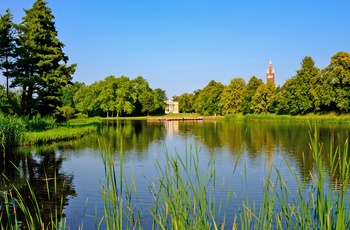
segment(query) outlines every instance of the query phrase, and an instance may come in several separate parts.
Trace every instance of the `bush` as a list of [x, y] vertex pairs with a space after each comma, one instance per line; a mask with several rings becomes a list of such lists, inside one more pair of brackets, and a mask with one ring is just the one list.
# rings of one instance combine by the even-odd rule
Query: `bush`
[[26, 120], [27, 128], [31, 130], [47, 130], [56, 127], [56, 119], [53, 117], [52, 116], [42, 117], [38, 114], [31, 119], [27, 118]]
[[75, 109], [68, 105], [58, 108], [60, 114], [66, 121], [71, 119], [74, 115], [75, 113]]
[[21, 119], [17, 117], [6, 116], [0, 113], [0, 149], [4, 150], [9, 147], [19, 145], [21, 142], [24, 134], [25, 128], [25, 122]]

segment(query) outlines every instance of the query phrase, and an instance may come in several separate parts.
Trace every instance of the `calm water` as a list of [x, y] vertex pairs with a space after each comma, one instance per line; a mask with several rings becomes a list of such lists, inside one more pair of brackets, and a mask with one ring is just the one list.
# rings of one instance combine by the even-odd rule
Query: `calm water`
[[[151, 205], [151, 199], [148, 185], [157, 173], [154, 164], [156, 160], [163, 165], [165, 152], [168, 151], [170, 155], [177, 154], [184, 157], [188, 151], [199, 152], [201, 170], [205, 170], [211, 157], [214, 159], [214, 166], [217, 171], [217, 180], [224, 181], [226, 185], [232, 184], [232, 191], [235, 195], [229, 208], [233, 210], [242, 202], [242, 197], [246, 196], [259, 202], [263, 198], [262, 189], [269, 168], [273, 165], [279, 169], [282, 176], [292, 191], [296, 187], [286, 162], [299, 177], [308, 179], [309, 173], [313, 168], [314, 164], [309, 147], [309, 134], [310, 128], [308, 124], [272, 123], [262, 123], [258, 122], [246, 123], [222, 121], [213, 121], [185, 122], [181, 121], [161, 122], [133, 121], [115, 121], [104, 124], [100, 134], [87, 136], [79, 140], [44, 146], [19, 149], [17, 154], [8, 155], [6, 162], [1, 162], [0, 191], [7, 191], [9, 182], [4, 178], [3, 174], [21, 191], [22, 195], [28, 194], [24, 179], [28, 178], [39, 200], [46, 195], [45, 182], [43, 178], [56, 176], [59, 181], [65, 181], [65, 185], [60, 187], [59, 193], [65, 197], [65, 214], [68, 226], [72, 229], [76, 229], [83, 224], [83, 229], [94, 229], [103, 213], [103, 204], [100, 191], [105, 179], [103, 162], [101, 155], [101, 149], [107, 149], [117, 155], [122, 147], [124, 155], [123, 167], [126, 178], [130, 178], [133, 170], [139, 198], [134, 207], [143, 208], [145, 226], [151, 223], [151, 219], [147, 214], [147, 210]], [[332, 146], [343, 143], [348, 136], [349, 126], [339, 125], [318, 125], [319, 142], [323, 144], [325, 164], [327, 165], [327, 153]], [[48, 203], [42, 208], [48, 210], [53, 207]], [[225, 194], [228, 186], [220, 190], [220, 194]], [[238, 164], [235, 171], [235, 163], [239, 156]], [[14, 164], [20, 171], [13, 168]]]

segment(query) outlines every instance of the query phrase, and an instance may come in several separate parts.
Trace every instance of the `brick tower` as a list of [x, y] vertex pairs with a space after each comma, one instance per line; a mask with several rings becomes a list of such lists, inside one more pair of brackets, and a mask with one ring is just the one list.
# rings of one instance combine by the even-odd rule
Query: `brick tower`
[[272, 62], [270, 59], [268, 70], [267, 68], [266, 77], [266, 82], [270, 82], [274, 83], [274, 76], [275, 78], [274, 70], [272, 66]]

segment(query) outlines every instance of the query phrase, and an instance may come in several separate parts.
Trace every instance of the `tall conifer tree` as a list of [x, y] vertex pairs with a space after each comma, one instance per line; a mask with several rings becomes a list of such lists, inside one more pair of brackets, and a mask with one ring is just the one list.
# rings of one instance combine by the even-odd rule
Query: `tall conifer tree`
[[6, 90], [7, 98], [9, 95], [9, 79], [14, 66], [15, 48], [16, 47], [15, 42], [15, 31], [12, 24], [12, 14], [11, 14], [9, 9], [7, 9], [5, 15], [0, 15], [0, 71], [2, 68], [3, 74], [3, 75], [6, 79]]
[[64, 44], [59, 41], [57, 37], [58, 34], [55, 27], [54, 17], [50, 8], [45, 0], [36, 0], [31, 9], [25, 11], [25, 15], [22, 19], [22, 23], [18, 26], [19, 32], [19, 44], [16, 76], [13, 82], [13, 86], [22, 86], [22, 104], [25, 114], [31, 114], [37, 112], [44, 115], [51, 114], [60, 106], [60, 89], [73, 80], [71, 76], [74, 73], [76, 65], [67, 65], [68, 58], [63, 51]]

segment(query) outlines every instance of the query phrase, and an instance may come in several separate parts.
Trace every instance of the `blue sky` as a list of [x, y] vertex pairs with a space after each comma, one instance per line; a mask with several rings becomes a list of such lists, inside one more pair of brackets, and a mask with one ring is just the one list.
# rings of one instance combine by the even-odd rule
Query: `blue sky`
[[[90, 84], [111, 75], [118, 77], [123, 75], [132, 79], [142, 75], [149, 83], [151, 87], [165, 89], [168, 97], [204, 88], [212, 79], [227, 85], [232, 78], [243, 77], [247, 82], [254, 75], [265, 82], [265, 76], [269, 61], [272, 60], [275, 73], [275, 84], [281, 85], [299, 69], [301, 60], [306, 56], [311, 56], [321, 70], [329, 64], [331, 56], [340, 51], [350, 52], [350, 0], [322, 1], [291, 1], [269, 1], [179, 0], [175, 1], [159, 0], [99, 0], [49, 0], [49, 6], [53, 12], [60, 41], [66, 45], [64, 51], [70, 59], [68, 63], [77, 63], [77, 69], [73, 80]], [[0, 0], [0, 14], [4, 14], [6, 9], [10, 7], [15, 22], [19, 23], [24, 15], [23, 9], [29, 9], [35, 1], [23, 0]], [[1, 77], [0, 84], [5, 82]]]

